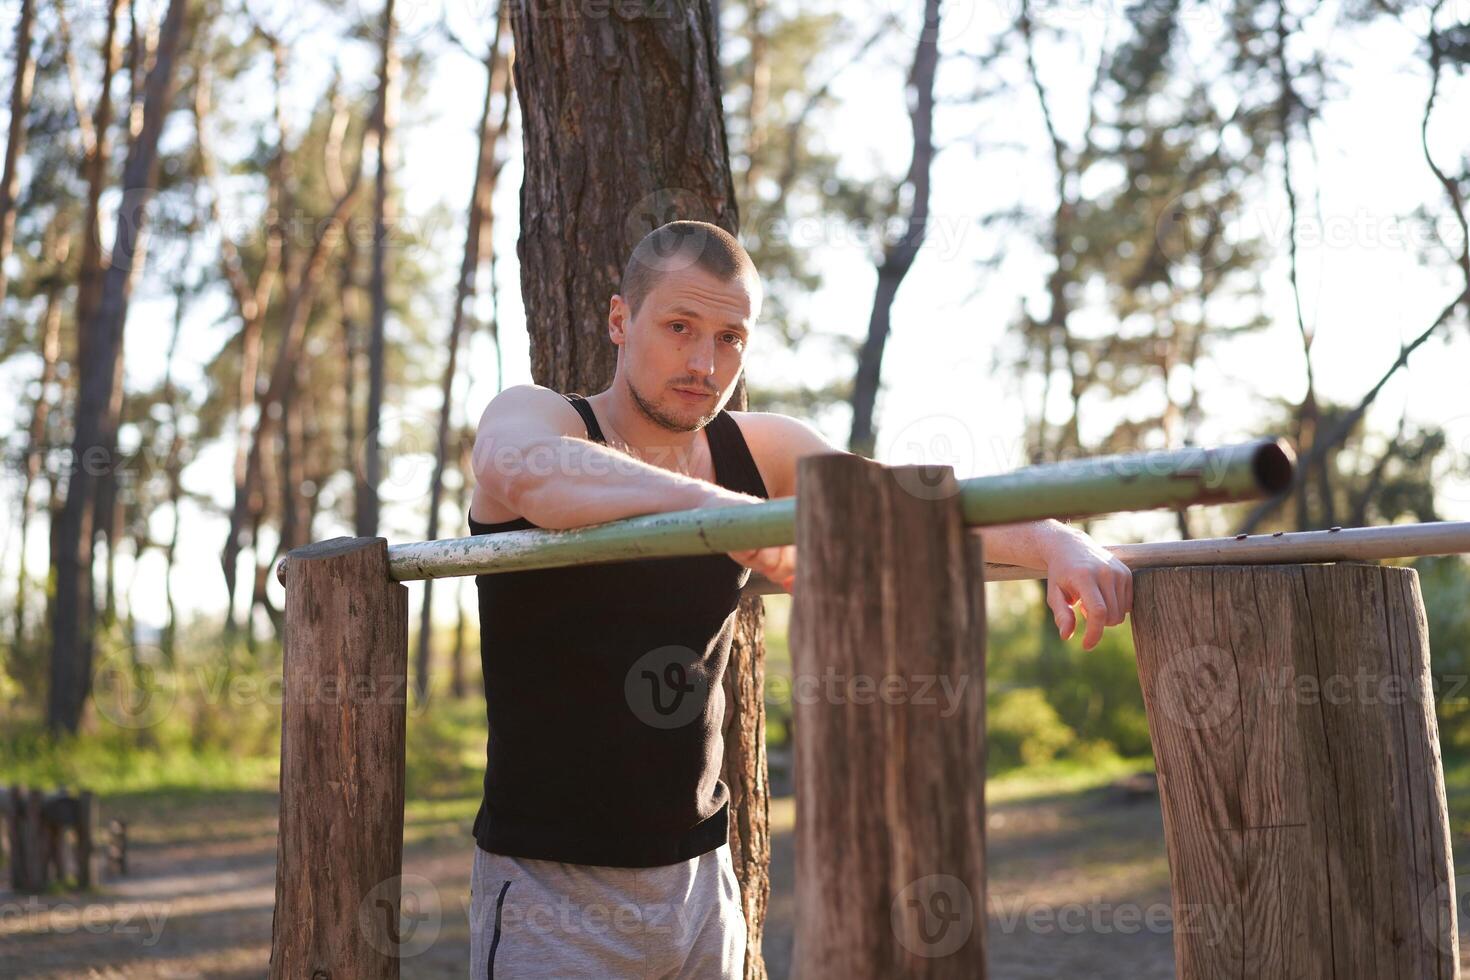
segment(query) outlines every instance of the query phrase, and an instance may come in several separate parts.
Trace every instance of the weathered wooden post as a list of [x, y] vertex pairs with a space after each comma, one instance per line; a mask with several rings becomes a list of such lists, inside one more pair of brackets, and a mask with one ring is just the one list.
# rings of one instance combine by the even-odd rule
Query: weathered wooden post
[[1341, 563], [1147, 569], [1135, 574], [1133, 629], [1157, 768], [1173, 894], [1176, 967], [1180, 980], [1250, 977], [1330, 977], [1336, 980], [1459, 977], [1454, 887], [1444, 786], [1428, 663], [1428, 642], [1416, 571], [1407, 568]]
[[983, 568], [977, 535], [966, 533], [956, 484], [950, 467], [920, 466], [888, 468], [857, 456], [830, 453], [799, 460], [796, 539], [799, 557], [791, 631], [797, 817], [796, 930], [792, 975], [808, 980], [888, 980], [892, 978], [980, 978], [985, 977], [984, 778], [984, 647]]
[[275, 908], [270, 973], [271, 980], [396, 980], [404, 806], [407, 642], [407, 589], [389, 578], [385, 539], [340, 537], [293, 550], [286, 565], [286, 612], [279, 824]]

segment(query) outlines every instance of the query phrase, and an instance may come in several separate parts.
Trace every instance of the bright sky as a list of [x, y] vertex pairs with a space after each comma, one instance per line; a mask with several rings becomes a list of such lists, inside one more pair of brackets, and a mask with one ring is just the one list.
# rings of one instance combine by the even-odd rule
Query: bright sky
[[[1012, 65], [1012, 90], [978, 107], [942, 105], [936, 131], [943, 151], [936, 160], [931, 235], [896, 300], [878, 407], [880, 461], [949, 463], [962, 478], [1021, 466], [1021, 405], [1035, 405], [1041, 384], [992, 367], [1023, 302], [1036, 314], [1045, 310], [1045, 260], [1025, 234], [982, 229], [978, 217], [1020, 202], [1037, 209], [1050, 207], [1053, 176], [1035, 98]], [[1316, 165], [1303, 149], [1292, 159], [1304, 217], [1299, 249], [1305, 313], [1318, 334], [1313, 356], [1321, 395], [1355, 401], [1456, 292], [1454, 271], [1440, 255], [1426, 260], [1411, 212], [1441, 197], [1418, 146], [1427, 75], [1415, 57], [1417, 37], [1403, 25], [1333, 29], [1341, 0], [1326, 0], [1307, 30], [1340, 64], [1341, 91], [1316, 129]], [[469, 194], [484, 73], [477, 61], [450, 50], [433, 60], [430, 90], [400, 139], [405, 214], [422, 216], [441, 204], [453, 218], [424, 223], [425, 244], [443, 264], [438, 301], [445, 332], [463, 235], [458, 223]], [[1257, 422], [1270, 397], [1300, 398], [1305, 377], [1286, 273], [1286, 208], [1278, 192], [1260, 198], [1232, 222], [1233, 235], [1262, 235], [1275, 246], [1275, 261], [1259, 287], [1273, 326], [1253, 338], [1234, 342], [1201, 375], [1207, 419], [1200, 444], [1230, 443], [1263, 434]], [[835, 89], [841, 106], [828, 116], [820, 137], [852, 174], [904, 173], [910, 137], [901, 84], [913, 40], [896, 32], [862, 69], [845, 71]], [[1384, 392], [1369, 417], [1371, 427], [1392, 432], [1402, 411], [1411, 421], [1445, 423], [1458, 456], [1470, 456], [1470, 412], [1463, 397], [1468, 335], [1462, 317], [1450, 332], [1426, 344]], [[800, 305], [818, 331], [863, 335], [875, 280], [870, 232], [826, 220], [793, 228], [825, 274], [824, 286]], [[1120, 4], [1060, 0], [1047, 22], [1085, 35], [1086, 44], [1044, 47], [1039, 65], [1063, 133], [1078, 133], [1098, 37], [1119, 25]], [[506, 385], [531, 381], [515, 254], [520, 168], [517, 142], [495, 202]], [[224, 595], [218, 560], [225, 522], [188, 507], [174, 589], [182, 610], [220, 611]], [[146, 276], [127, 326], [128, 386], [151, 385], [161, 374], [173, 307]], [[384, 485], [384, 534], [393, 542], [422, 539], [430, 457], [400, 453]], [[852, 370], [819, 340], [790, 357], [759, 332], [747, 356], [751, 376], [767, 383], [819, 383]], [[981, 51], [1014, 13], [1012, 0], [945, 4], [944, 50]], [[1470, 149], [1462, 122], [1470, 105], [1470, 82], [1446, 77], [1430, 136], [1436, 158], [1449, 163]], [[451, 22], [466, 40], [483, 37], [491, 0], [400, 0], [407, 35], [423, 36], [445, 1]], [[178, 370], [193, 379], [236, 325], [220, 320], [221, 296], [192, 310]], [[118, 567], [140, 620], [158, 625], [165, 619], [161, 558], [153, 553], [136, 568], [124, 557]], [[487, 338], [475, 337], [455, 396], [461, 411], [474, 417], [495, 392], [494, 351]], [[1171, 516], [1151, 513], [1098, 520], [1092, 532], [1104, 544], [1177, 537]], [[228, 505], [232, 446], [205, 450], [185, 472], [186, 486]], [[296, 15], [292, 29], [320, 32], [349, 71], [371, 72], [372, 52], [330, 40], [333, 27], [324, 15], [304, 26]], [[1470, 519], [1470, 483], [1446, 478], [1440, 485], [1443, 517]], [[1194, 9], [1197, 55], [1210, 59], [1218, 14], [1207, 2]], [[302, 58], [297, 111], [306, 110], [330, 64]], [[36, 377], [37, 361], [19, 356], [0, 366], [0, 378], [18, 392]], [[1083, 403], [1084, 437], [1105, 432], [1116, 419], [1114, 407]], [[846, 442], [849, 412], [839, 407], [813, 420], [837, 446]], [[16, 528], [7, 521], [0, 540], [6, 589], [14, 582]], [[972, 75], [955, 62], [940, 74], [941, 93], [960, 96]], [[434, 392], [423, 392], [413, 404], [388, 407], [409, 420], [436, 415]], [[44, 534], [36, 521], [27, 554], [33, 576], [47, 561]], [[838, 48], [812, 67], [812, 78], [825, 78], [849, 51]], [[1163, 389], [1155, 382], [1129, 407], [1156, 411]], [[344, 520], [321, 519], [317, 538], [352, 533]], [[876, 0], [904, 12], [916, 30], [919, 0]], [[449, 617], [456, 594], [440, 583], [435, 615]], [[152, 516], [154, 537], [166, 541], [172, 516], [164, 509]], [[1444, 21], [1470, 19], [1470, 0], [1455, 0]], [[977, 263], [994, 253], [1004, 256], [1000, 270], [983, 273]], [[1103, 331], [1112, 324], [1083, 315], [1080, 330]], [[8, 474], [6, 499], [18, 499], [19, 479]], [[458, 598], [472, 604], [474, 590], [461, 578]], [[345, 480], [325, 488], [329, 496], [350, 492]], [[1169, 381], [1188, 391], [1187, 374]], [[452, 524], [440, 534], [468, 533]]]

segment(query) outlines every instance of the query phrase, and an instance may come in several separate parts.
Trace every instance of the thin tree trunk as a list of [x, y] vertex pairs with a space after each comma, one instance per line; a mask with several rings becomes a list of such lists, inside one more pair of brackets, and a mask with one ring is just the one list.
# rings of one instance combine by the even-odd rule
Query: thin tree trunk
[[[294, 380], [293, 364], [299, 359], [315, 298], [325, 276], [328, 259], [342, 235], [341, 229], [360, 189], [364, 157], [371, 153], [373, 134], [366, 133], [350, 181], [341, 181], [341, 191], [329, 216], [321, 222], [307, 258], [290, 277], [283, 334], [266, 391], [261, 395], [246, 460], [244, 479], [237, 483], [222, 560], [227, 581], [233, 586], [236, 564], [247, 542], [253, 546], [258, 539], [259, 510], [266, 498], [260, 486], [266, 444], [273, 426], [271, 407], [279, 403]], [[347, 126], [347, 112], [340, 106], [332, 127], [334, 134], [328, 148], [329, 174]], [[247, 523], [252, 528], [248, 538], [244, 533]], [[251, 600], [253, 604], [260, 597], [259, 591]]]
[[[263, 341], [263, 324], [276, 278], [285, 255], [284, 236], [281, 229], [282, 205], [289, 193], [284, 184], [289, 177], [287, 138], [283, 102], [284, 47], [278, 40], [256, 27], [271, 46], [276, 70], [276, 104], [277, 146], [268, 174], [269, 217], [266, 232], [266, 248], [255, 283], [249, 282], [238, 249], [227, 233], [220, 205], [222, 194], [217, 183], [215, 162], [207, 126], [211, 105], [210, 75], [207, 64], [201, 64], [197, 74], [193, 107], [199, 165], [205, 182], [212, 186], [210, 201], [211, 219], [220, 231], [220, 264], [242, 322], [240, 333], [241, 367], [237, 390], [234, 477], [236, 488], [245, 483], [250, 432], [250, 412], [255, 403]], [[235, 576], [233, 564], [225, 570], [227, 597], [224, 629], [228, 636], [235, 632]], [[257, 509], [261, 503], [255, 500], [251, 505]]]
[[[703, 219], [735, 233], [738, 219], [723, 117], [715, 29], [707, 2], [672, 0], [656, 9], [626, 12], [617, 22], [575, 14], [546, 18], [526, 4], [511, 5], [515, 42], [515, 78], [524, 130], [525, 176], [521, 192], [519, 253], [534, 382], [561, 392], [604, 390], [615, 374], [616, 350], [606, 334], [606, 308], [629, 252], [650, 229], [676, 218]], [[731, 794], [730, 847], [747, 917], [746, 980], [766, 977], [760, 947], [769, 888], [768, 782], [762, 738], [764, 729], [762, 605], [751, 598], [740, 603], [726, 675], [724, 777]], [[747, 405], [743, 376], [727, 407], [742, 411]]]
[[31, 52], [34, 0], [22, 0], [16, 28], [15, 56], [13, 64], [14, 75], [10, 105], [10, 123], [3, 168], [0, 178], [0, 304], [6, 299], [8, 281], [3, 268], [12, 252], [19, 185], [18, 165], [25, 148], [27, 122], [36, 62]]
[[364, 439], [364, 477], [360, 489], [356, 534], [364, 538], [378, 535], [380, 503], [378, 491], [381, 475], [380, 425], [385, 383], [385, 331], [388, 301], [387, 237], [395, 219], [390, 186], [395, 159], [394, 133], [397, 120], [398, 55], [396, 50], [395, 0], [385, 0], [380, 25], [381, 37], [377, 110], [372, 123], [377, 136], [377, 163], [374, 204], [374, 234], [370, 288], [372, 308], [369, 344], [369, 387]]
[[[467, 694], [465, 676], [467, 618], [464, 600], [461, 595], [463, 578], [457, 578], [453, 584], [456, 590], [456, 626], [450, 666], [450, 696], [457, 701], [462, 700]], [[471, 453], [474, 433], [460, 431], [457, 441], [461, 479], [458, 487], [456, 504], [458, 514], [467, 516], [470, 505], [470, 489], [473, 471]]]
[[164, 465], [168, 486], [170, 512], [172, 525], [168, 542], [164, 547], [165, 568], [163, 582], [167, 619], [161, 635], [160, 644], [166, 663], [175, 664], [175, 643], [177, 631], [177, 613], [172, 584], [172, 577], [179, 538], [180, 518], [180, 504], [182, 496], [181, 472], [184, 464], [183, 453], [185, 444], [181, 434], [181, 400], [173, 382], [173, 372], [184, 318], [186, 289], [181, 281], [175, 291], [175, 317], [168, 350], [163, 388], [163, 399], [169, 410], [170, 420], [169, 446]]
[[47, 287], [42, 339], [40, 345], [43, 361], [38, 394], [32, 412], [27, 434], [27, 450], [23, 467], [23, 486], [20, 504], [20, 556], [16, 595], [14, 638], [15, 650], [20, 648], [25, 639], [26, 625], [25, 619], [29, 575], [26, 556], [31, 508], [31, 491], [47, 449], [46, 436], [51, 404], [49, 400], [51, 387], [55, 383], [60, 355], [61, 294], [63, 283], [61, 275], [70, 249], [70, 233], [63, 231], [58, 239], [45, 245], [44, 252], [52, 261], [52, 272]]
[[92, 529], [97, 475], [92, 472], [98, 447], [106, 454], [116, 442], [116, 431], [109, 421], [117, 404], [115, 363], [119, 359], [131, 290], [146, 258], [148, 208], [157, 179], [158, 139], [173, 99], [176, 55], [186, 28], [187, 0], [170, 0], [155, 66], [148, 79], [143, 128], [128, 155], [123, 174], [124, 203], [120, 206], [111, 260], [104, 279], [95, 316], [84, 325], [93, 342], [87, 356], [80, 359], [73, 462], [53, 563], [56, 568], [57, 586], [47, 723], [53, 731], [77, 732], [91, 685], [94, 608], [92, 592]]
[[866, 339], [860, 353], [852, 394], [852, 425], [849, 441], [849, 451], [871, 457], [875, 450], [874, 414], [885, 346], [891, 327], [891, 309], [896, 293], [909, 271], [924, 240], [928, 221], [933, 144], [934, 80], [938, 63], [940, 0], [925, 0], [923, 24], [907, 83], [912, 93], [910, 114], [913, 134], [913, 153], [904, 183], [913, 191], [904, 234], [898, 241], [885, 244], [883, 260], [878, 267], [878, 280]]
[[360, 323], [358, 315], [360, 291], [356, 277], [357, 259], [357, 244], [349, 234], [343, 240], [343, 257], [339, 268], [338, 287], [341, 312], [341, 339], [344, 362], [343, 373], [343, 437], [346, 457], [343, 463], [353, 482], [354, 527], [357, 521], [356, 510], [360, 502], [362, 474], [358, 454], [356, 383], [360, 357]]
[[[437, 425], [435, 466], [430, 483], [428, 526], [426, 540], [436, 540], [439, 535], [439, 510], [448, 453], [448, 440], [454, 403], [453, 388], [457, 374], [458, 356], [468, 303], [474, 292], [475, 279], [481, 263], [481, 242], [489, 240], [493, 222], [492, 203], [498, 172], [494, 165], [501, 130], [491, 130], [490, 123], [493, 96], [498, 90], [503, 93], [507, 120], [511, 94], [509, 83], [510, 74], [501, 50], [502, 33], [509, 16], [504, 2], [497, 17], [497, 28], [486, 58], [487, 83], [478, 130], [479, 150], [468, 215], [466, 238], [449, 335], [447, 360], [441, 383], [441, 408]], [[414, 692], [421, 704], [429, 689], [433, 579], [425, 580], [414, 664]]]

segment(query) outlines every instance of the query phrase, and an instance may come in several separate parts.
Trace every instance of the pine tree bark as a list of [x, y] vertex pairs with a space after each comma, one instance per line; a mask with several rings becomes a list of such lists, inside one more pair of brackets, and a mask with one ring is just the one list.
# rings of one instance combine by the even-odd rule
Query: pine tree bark
[[25, 145], [26, 127], [35, 69], [35, 59], [31, 52], [34, 5], [34, 0], [21, 0], [21, 7], [17, 21], [12, 92], [10, 104], [10, 122], [3, 167], [0, 177], [0, 304], [4, 301], [8, 290], [4, 267], [12, 249], [19, 184], [18, 164]]
[[912, 189], [912, 202], [905, 216], [906, 228], [901, 238], [886, 245], [877, 270], [878, 277], [867, 336], [861, 349], [852, 392], [853, 418], [848, 450], [871, 457], [875, 449], [874, 417], [886, 340], [891, 330], [891, 310], [897, 292], [916, 259], [926, 233], [929, 210], [933, 146], [934, 82], [939, 61], [938, 42], [940, 19], [940, 0], [925, 0], [924, 21], [909, 76], [913, 146], [909, 168], [903, 183]]
[[81, 325], [90, 340], [88, 354], [79, 357], [79, 380], [72, 467], [53, 554], [57, 583], [47, 724], [54, 731], [77, 732], [90, 689], [92, 665], [92, 630], [95, 613], [91, 584], [92, 554], [92, 524], [98, 475], [92, 470], [109, 468], [108, 454], [116, 439], [116, 429], [108, 425], [117, 401], [115, 365], [119, 357], [132, 286], [146, 256], [147, 215], [157, 178], [159, 137], [174, 96], [176, 56], [185, 32], [188, 0], [170, 0], [153, 71], [149, 73], [142, 129], [130, 147], [121, 180], [125, 198], [119, 209], [111, 261], [103, 278], [95, 315]]
[[395, 219], [390, 187], [396, 159], [395, 141], [399, 60], [396, 45], [395, 0], [385, 0], [379, 28], [381, 37], [377, 103], [373, 124], [377, 145], [374, 208], [374, 238], [371, 253], [371, 317], [369, 343], [369, 383], [364, 452], [364, 480], [358, 485], [359, 497], [355, 515], [358, 536], [374, 537], [378, 530], [380, 506], [378, 493], [382, 462], [379, 439], [385, 384], [387, 293], [389, 275], [387, 237]]
[[[616, 349], [607, 335], [606, 310], [629, 252], [651, 228], [678, 218], [706, 220], [734, 233], [738, 220], [722, 109], [716, 26], [708, 3], [670, 0], [633, 11], [627, 4], [603, 8], [597, 15], [538, 16], [539, 7], [515, 3], [510, 11], [516, 46], [515, 82], [523, 119], [525, 174], [521, 192], [519, 254], [534, 382], [562, 392], [605, 390], [615, 373]], [[764, 912], [769, 893], [768, 782], [764, 750], [763, 617], [759, 600], [741, 603], [727, 672], [724, 776], [732, 796], [730, 845], [747, 915], [746, 980], [766, 977], [760, 950]], [[727, 407], [741, 411], [748, 405], [743, 377]]]

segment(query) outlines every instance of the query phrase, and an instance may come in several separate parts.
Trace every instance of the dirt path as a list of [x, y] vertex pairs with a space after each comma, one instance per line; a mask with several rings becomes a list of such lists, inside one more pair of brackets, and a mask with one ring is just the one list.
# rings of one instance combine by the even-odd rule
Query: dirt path
[[[267, 974], [274, 888], [276, 798], [264, 792], [191, 801], [168, 810], [166, 825], [146, 801], [118, 801], [111, 805], [129, 816], [133, 834], [130, 875], [104, 882], [97, 894], [20, 897], [0, 889], [0, 977], [54, 980], [131, 980], [135, 978], [253, 980]], [[989, 937], [992, 980], [1071, 977], [1147, 979], [1173, 977], [1167, 875], [1157, 801], [1121, 802], [1105, 790], [991, 807], [988, 834], [990, 856]], [[427, 912], [415, 947], [423, 950], [401, 961], [404, 980], [465, 977], [468, 959], [469, 836], [451, 823], [405, 849], [405, 887]], [[789, 797], [773, 803], [773, 887], [765, 949], [772, 980], [788, 980], [794, 917], [794, 807]]]

